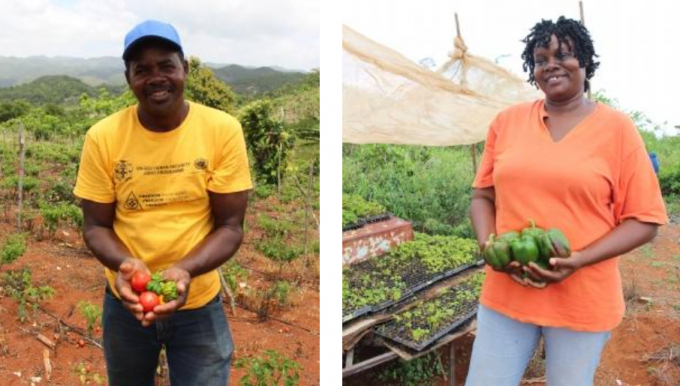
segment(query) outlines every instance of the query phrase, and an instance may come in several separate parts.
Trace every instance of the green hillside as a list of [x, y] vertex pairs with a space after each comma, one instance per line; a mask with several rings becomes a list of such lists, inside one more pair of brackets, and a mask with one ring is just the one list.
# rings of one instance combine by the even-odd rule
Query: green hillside
[[248, 96], [259, 95], [277, 90], [287, 84], [295, 83], [306, 75], [300, 72], [288, 72], [278, 71], [270, 67], [248, 68], [237, 65], [228, 65], [220, 68], [212, 68], [212, 70], [218, 78], [225, 82], [238, 94]]
[[[41, 105], [49, 103], [56, 104], [70, 104], [77, 103], [81, 95], [98, 96], [99, 92], [97, 88], [87, 85], [83, 81], [69, 76], [61, 75], [54, 76], [44, 76], [27, 83], [7, 88], [0, 88], [0, 101], [5, 101], [9, 102], [15, 100], [23, 99], [35, 105]], [[105, 86], [113, 94], [118, 94], [122, 91], [121, 87]]]
[[[57, 57], [34, 56], [25, 58], [9, 57], [0, 57], [0, 89], [25, 84], [45, 76], [65, 75], [78, 79], [87, 85], [94, 87], [103, 86], [125, 86], [124, 71], [124, 63], [120, 58], [112, 57], [89, 58]], [[297, 71], [290, 71], [276, 67], [264, 67], [252, 68], [234, 64], [209, 64], [210, 69], [216, 76], [238, 94], [249, 99], [267, 93], [273, 92], [288, 84], [295, 83], [304, 77], [305, 73]]]

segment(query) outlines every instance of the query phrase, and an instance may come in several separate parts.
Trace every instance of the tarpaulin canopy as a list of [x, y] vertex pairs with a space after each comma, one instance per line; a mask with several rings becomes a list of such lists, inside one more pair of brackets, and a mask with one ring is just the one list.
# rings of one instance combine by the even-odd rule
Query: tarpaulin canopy
[[471, 144], [484, 140], [490, 122], [503, 108], [519, 102], [541, 98], [541, 94], [523, 80], [488, 60], [468, 54], [464, 42], [457, 37], [449, 61], [436, 72], [420, 66], [397, 52], [367, 38], [348, 27], [343, 25], [343, 142], [360, 144], [378, 143], [444, 146]]

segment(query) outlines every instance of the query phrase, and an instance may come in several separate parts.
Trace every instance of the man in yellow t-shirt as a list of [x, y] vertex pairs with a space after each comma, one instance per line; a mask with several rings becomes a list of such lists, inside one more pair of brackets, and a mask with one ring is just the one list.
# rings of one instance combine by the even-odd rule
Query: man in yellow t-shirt
[[[126, 36], [124, 45], [125, 77], [139, 104], [118, 112], [98, 122], [87, 132], [74, 194], [81, 198], [85, 222], [83, 236], [87, 245], [105, 268], [107, 283], [103, 313], [103, 336], [109, 383], [113, 386], [153, 385], [160, 349], [165, 346], [173, 385], [227, 385], [233, 344], [219, 294], [220, 282], [218, 268], [236, 252], [242, 241], [242, 226], [247, 204], [247, 193], [252, 187], [243, 132], [237, 120], [226, 113], [185, 100], [183, 95], [188, 69], [177, 32], [171, 25], [150, 20], [135, 26]], [[132, 289], [130, 280], [136, 272], [154, 273], [161, 270], [165, 279], [177, 281], [178, 298], [156, 306], [150, 312], [144, 312], [138, 296]]]

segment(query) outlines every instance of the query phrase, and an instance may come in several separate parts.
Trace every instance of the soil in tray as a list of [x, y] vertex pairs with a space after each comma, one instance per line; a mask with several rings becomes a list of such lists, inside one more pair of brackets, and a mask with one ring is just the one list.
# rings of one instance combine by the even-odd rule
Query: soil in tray
[[382, 259], [376, 259], [368, 260], [343, 270], [343, 316], [352, 314], [354, 312], [367, 306], [375, 306], [382, 303], [391, 302], [400, 299], [404, 293], [405, 285], [400, 274], [393, 272], [393, 269], [383, 268], [378, 264]]
[[[356, 265], [346, 268], [343, 272], [343, 316], [347, 316], [367, 306], [373, 307], [373, 311], [380, 310], [400, 300], [418, 290], [423, 286], [444, 278], [448, 273], [463, 267], [471, 266], [476, 262], [478, 255], [471, 253], [468, 258], [461, 260], [459, 266], [444, 266], [444, 270], [432, 271], [423, 263], [424, 259], [417, 255], [398, 257], [390, 254], [362, 262]], [[398, 247], [397, 252], [403, 247]]]
[[447, 289], [439, 296], [425, 302], [418, 306], [397, 314], [394, 320], [381, 326], [378, 331], [381, 335], [412, 347], [420, 346], [453, 328], [475, 311], [483, 274], [477, 274], [456, 287]]
[[368, 224], [380, 222], [385, 221], [391, 218], [393, 216], [388, 212], [385, 213], [371, 216], [361, 217], [355, 222], [347, 224], [343, 226], [343, 232], [347, 231], [354, 230], [361, 228]]

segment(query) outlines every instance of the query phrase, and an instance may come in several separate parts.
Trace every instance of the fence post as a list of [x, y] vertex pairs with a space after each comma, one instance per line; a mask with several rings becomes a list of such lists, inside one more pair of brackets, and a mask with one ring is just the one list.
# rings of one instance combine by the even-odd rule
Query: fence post
[[19, 122], [19, 148], [20, 164], [18, 176], [18, 198], [17, 221], [17, 231], [21, 233], [22, 227], [22, 215], [23, 193], [24, 163], [25, 165], [25, 147], [24, 128], [23, 123]]

